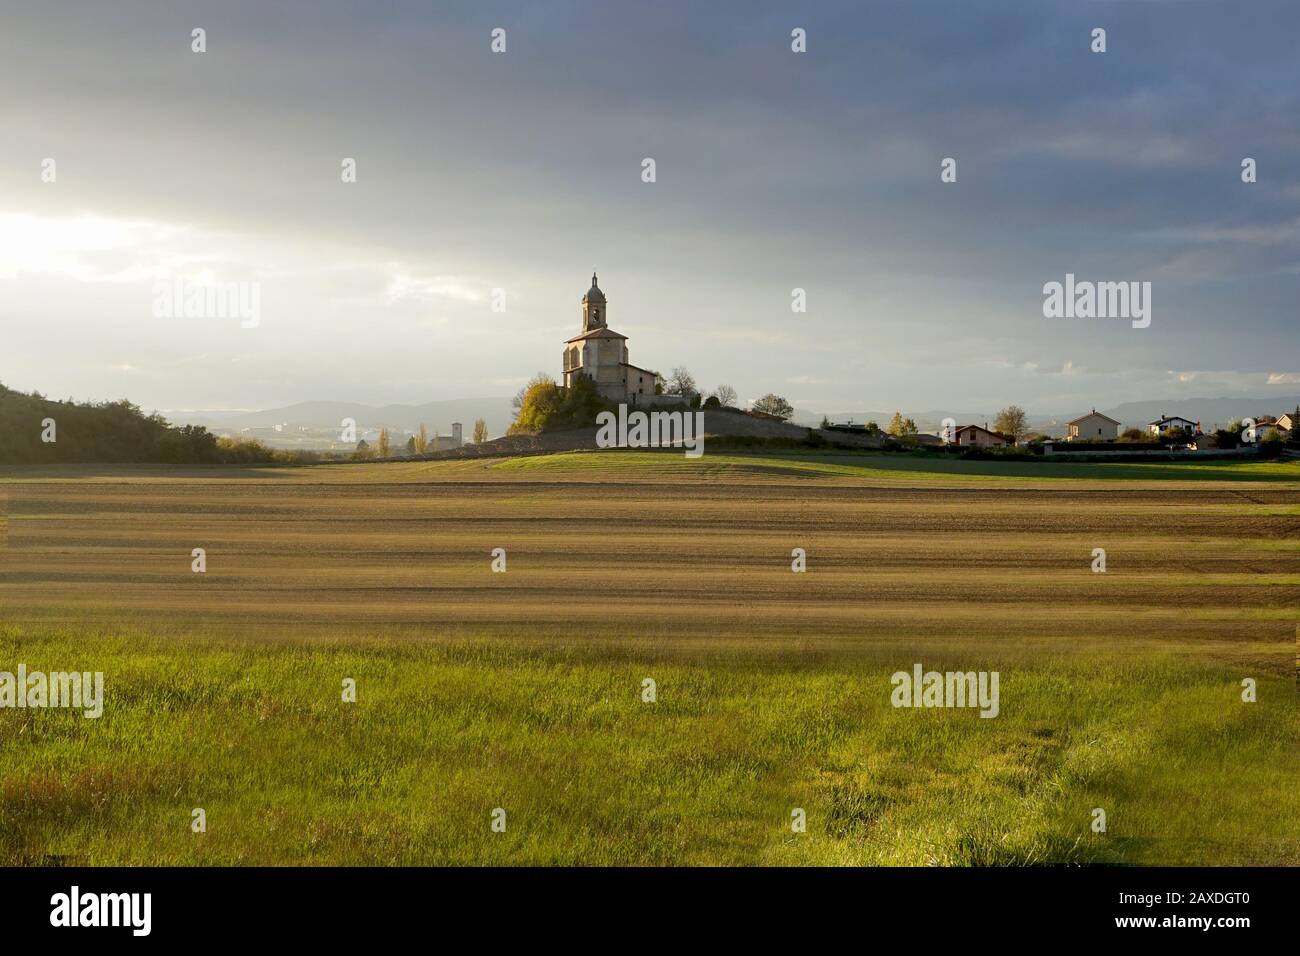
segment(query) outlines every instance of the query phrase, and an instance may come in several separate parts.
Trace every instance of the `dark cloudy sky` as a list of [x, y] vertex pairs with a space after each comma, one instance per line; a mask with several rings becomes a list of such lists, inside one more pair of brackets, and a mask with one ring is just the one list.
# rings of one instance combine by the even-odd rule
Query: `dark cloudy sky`
[[[57, 397], [130, 398], [149, 409], [256, 408], [315, 398], [397, 403], [508, 394], [539, 369], [558, 375], [562, 340], [578, 331], [578, 302], [596, 265], [615, 329], [629, 335], [632, 362], [665, 371], [686, 364], [704, 387], [730, 382], [745, 399], [776, 390], [804, 410], [990, 408], [1012, 401], [1044, 414], [1143, 398], [1300, 393], [1300, 4], [1255, 2], [643, 2], [61, 2], [3, 3], [0, 59], [0, 383]], [[1069, 273], [1088, 280], [1152, 282], [1152, 326], [1134, 330], [1126, 320], [1045, 319], [1042, 286]], [[154, 282], [161, 277], [261, 283], [261, 324], [153, 316]], [[958, 160], [958, 182], [940, 183], [942, 158]], [[1089, 52], [1092, 28], [1107, 29], [1107, 53]], [[340, 182], [342, 158], [357, 159], [358, 183]], [[1259, 182], [1241, 183], [1242, 158], [1257, 159]], [[807, 30], [808, 53], [790, 52], [792, 28]], [[506, 29], [507, 53], [489, 51], [492, 28]], [[191, 53], [192, 28], [207, 30], [207, 53]], [[792, 288], [807, 290], [807, 313], [790, 311]], [[657, 183], [641, 182], [642, 158], [656, 159]], [[506, 312], [491, 311], [491, 289], [506, 289]], [[56, 160], [57, 181], [41, 182], [43, 159]]]

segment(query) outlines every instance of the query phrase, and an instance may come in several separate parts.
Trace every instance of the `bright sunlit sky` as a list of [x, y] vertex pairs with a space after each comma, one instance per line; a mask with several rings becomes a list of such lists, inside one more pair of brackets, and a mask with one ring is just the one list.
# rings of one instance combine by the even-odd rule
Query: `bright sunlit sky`
[[[805, 410], [995, 408], [1012, 401], [1040, 414], [1149, 398], [1300, 393], [1300, 4], [1252, 2], [734, 3], [129, 2], [71, 3], [5, 3], [0, 43], [0, 383], [57, 397], [124, 398], [157, 409], [259, 408], [323, 398], [380, 404], [510, 394], [539, 369], [558, 375], [563, 340], [578, 331], [579, 301], [597, 267], [613, 328], [629, 336], [632, 363], [665, 371], [685, 364], [705, 389], [728, 382], [746, 399], [774, 390]], [[1151, 281], [1153, 323], [1044, 318], [1042, 285], [1069, 274], [1097, 281]], [[261, 324], [153, 316], [154, 280], [261, 283]], [[1090, 30], [1106, 27], [1108, 52], [1090, 53]], [[1242, 157], [1258, 160], [1258, 183], [1241, 183]], [[506, 29], [507, 53], [489, 52], [491, 28]], [[790, 52], [792, 28], [807, 29], [808, 53]], [[942, 158], [957, 159], [957, 183], [940, 183]], [[342, 158], [357, 159], [357, 183], [341, 183]], [[191, 53], [192, 28], [207, 30], [207, 53]], [[807, 290], [807, 313], [790, 311], [792, 288]], [[641, 182], [642, 158], [656, 159], [657, 183]], [[506, 289], [506, 312], [490, 310], [492, 288]], [[56, 182], [41, 182], [43, 159], [56, 160]]]

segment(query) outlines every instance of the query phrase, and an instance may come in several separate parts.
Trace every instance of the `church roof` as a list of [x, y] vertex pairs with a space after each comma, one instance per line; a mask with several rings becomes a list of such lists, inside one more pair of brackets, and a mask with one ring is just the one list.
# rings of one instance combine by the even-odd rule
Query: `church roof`
[[583, 297], [583, 302], [599, 302], [603, 303], [607, 300], [604, 294], [598, 287], [596, 272], [593, 272], [591, 287]]
[[589, 339], [604, 338], [610, 338], [627, 340], [627, 336], [622, 335], [605, 327], [601, 327], [566, 340], [566, 344]]

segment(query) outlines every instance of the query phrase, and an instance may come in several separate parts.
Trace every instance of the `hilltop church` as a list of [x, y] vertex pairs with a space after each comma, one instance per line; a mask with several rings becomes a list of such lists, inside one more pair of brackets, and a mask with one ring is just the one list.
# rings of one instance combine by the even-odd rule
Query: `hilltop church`
[[598, 286], [597, 277], [593, 271], [591, 286], [581, 300], [581, 333], [566, 341], [563, 357], [563, 382], [566, 387], [571, 386], [576, 375], [585, 374], [594, 382], [600, 395], [607, 400], [631, 406], [657, 404], [655, 396], [656, 372], [628, 364], [627, 337], [610, 329], [607, 324], [607, 303], [605, 295]]

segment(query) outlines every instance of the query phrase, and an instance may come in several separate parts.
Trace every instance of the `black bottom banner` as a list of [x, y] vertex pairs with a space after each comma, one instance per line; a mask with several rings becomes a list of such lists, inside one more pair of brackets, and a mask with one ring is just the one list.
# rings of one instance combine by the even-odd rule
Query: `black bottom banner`
[[732, 940], [781, 932], [782, 924], [799, 931], [843, 919], [874, 940], [977, 930], [991, 940], [1065, 939], [1126, 936], [1185, 940], [1194, 935], [1224, 943], [1261, 931], [1271, 937], [1294, 928], [1295, 873], [1285, 869], [779, 869], [224, 869], [0, 868], [0, 893], [7, 940], [76, 935], [128, 942], [234, 942], [285, 939], [298, 943], [398, 939], [423, 930], [473, 929], [496, 938], [522, 933], [535, 942], [553, 936], [574, 939], [617, 922], [634, 935], [690, 924], [696, 936], [724, 935]]

